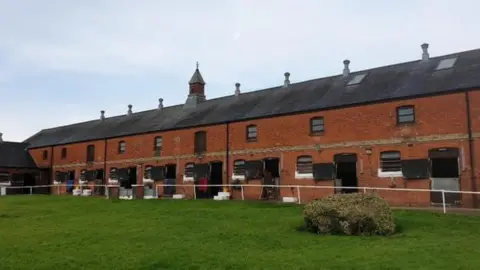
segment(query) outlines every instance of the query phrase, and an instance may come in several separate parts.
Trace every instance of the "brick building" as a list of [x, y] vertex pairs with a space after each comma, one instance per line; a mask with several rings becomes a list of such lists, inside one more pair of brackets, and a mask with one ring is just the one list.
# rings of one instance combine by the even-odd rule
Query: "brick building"
[[[350, 61], [345, 60], [342, 74], [293, 84], [287, 72], [282, 86], [241, 94], [239, 83], [229, 96], [207, 100], [205, 82], [197, 67], [189, 83], [189, 93], [184, 104], [164, 107], [160, 98], [158, 108], [141, 112], [133, 112], [130, 104], [126, 115], [107, 117], [102, 110], [100, 119], [42, 130], [25, 141], [37, 168], [51, 170], [51, 181], [95, 181], [106, 184], [119, 183], [123, 192], [129, 192], [132, 184], [145, 184], [153, 181], [174, 184], [198, 183], [197, 197], [210, 197], [219, 191], [215, 188], [203, 188], [201, 184], [237, 183], [310, 186], [314, 185], [332, 187], [321, 189], [301, 189], [302, 202], [327, 194], [350, 191], [342, 187], [375, 187], [477, 191], [480, 164], [478, 138], [480, 134], [480, 85], [480, 49], [430, 58], [427, 44], [422, 44], [419, 59], [410, 62], [353, 72], [349, 68]], [[413, 193], [378, 191], [393, 204], [424, 205], [441, 202], [436, 192]], [[262, 189], [246, 187], [243, 194], [248, 198], [258, 198], [262, 195], [285, 197], [294, 196], [295, 189], [273, 189], [261, 194]], [[447, 194], [448, 204], [476, 206], [476, 196], [465, 194]], [[165, 188], [160, 194], [170, 195], [176, 192], [175, 188]], [[238, 191], [233, 190], [233, 196], [239, 196]], [[147, 186], [144, 194], [151, 194]]]

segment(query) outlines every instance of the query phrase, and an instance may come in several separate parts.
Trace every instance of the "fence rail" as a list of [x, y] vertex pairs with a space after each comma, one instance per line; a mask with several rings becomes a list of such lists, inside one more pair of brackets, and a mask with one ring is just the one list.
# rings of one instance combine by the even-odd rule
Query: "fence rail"
[[[411, 201], [425, 203], [428, 197], [428, 204], [434, 204], [442, 207], [443, 213], [447, 213], [447, 208], [454, 204], [450, 204], [448, 200], [462, 196], [461, 201], [470, 200], [475, 200], [477, 195], [480, 195], [480, 192], [450, 190], [374, 187], [349, 187], [327, 186], [303, 185], [272, 185], [250, 184], [221, 184], [213, 185], [189, 184], [151, 184], [141, 185], [131, 185], [131, 189], [127, 189], [117, 184], [111, 185], [99, 185], [91, 184], [77, 185], [73, 187], [66, 184], [43, 185], [31, 186], [13, 186], [0, 184], [0, 195], [39, 194], [51, 194], [55, 195], [70, 194], [78, 196], [104, 196], [108, 198], [131, 199], [155, 199], [165, 197], [176, 197], [186, 199], [190, 198], [194, 199], [205, 198], [200, 196], [208, 190], [208, 198], [213, 197], [212, 188], [216, 188], [216, 192], [223, 192], [223, 188], [229, 195], [229, 199], [243, 200], [258, 199], [262, 198], [264, 190], [269, 188], [275, 191], [277, 200], [288, 198], [292, 198], [289, 202], [301, 204], [306, 202], [333, 194], [339, 189], [343, 190], [342, 193], [348, 190], [366, 193], [369, 192], [382, 192], [381, 196], [385, 198], [390, 204], [409, 204], [402, 206], [413, 207]], [[432, 203], [430, 196], [435, 193], [438, 194], [438, 202]], [[462, 209], [472, 209], [463, 205]], [[399, 192], [404, 192], [408, 195], [403, 194], [398, 195]], [[417, 196], [429, 195], [419, 198]], [[322, 191], [320, 195], [316, 193]], [[464, 198], [470, 195], [470, 198]], [[431, 205], [423, 205], [427, 207]]]

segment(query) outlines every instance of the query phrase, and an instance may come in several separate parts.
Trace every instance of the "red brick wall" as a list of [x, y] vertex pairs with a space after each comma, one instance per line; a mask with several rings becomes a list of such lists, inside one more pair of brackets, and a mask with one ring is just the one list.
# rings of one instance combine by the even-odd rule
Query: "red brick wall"
[[[374, 187], [392, 187], [390, 179], [378, 178], [379, 152], [387, 150], [399, 150], [404, 158], [427, 158], [429, 149], [449, 146], [462, 148], [465, 154], [465, 166], [461, 176], [461, 186], [463, 190], [471, 190], [469, 154], [467, 135], [467, 121], [464, 93], [448, 95], [364, 106], [319, 112], [234, 123], [230, 125], [229, 147], [232, 155], [229, 159], [228, 178], [232, 173], [234, 160], [239, 159], [249, 160], [270, 157], [277, 157], [281, 159], [281, 184], [333, 186], [333, 181], [298, 180], [294, 178], [297, 156], [308, 154], [313, 157], [314, 162], [331, 162], [335, 153], [357, 153], [359, 160], [359, 186]], [[216, 160], [225, 161], [226, 124], [208, 127], [148, 134], [114, 139], [109, 139], [107, 143], [107, 173], [112, 166], [117, 168], [140, 165], [137, 177], [139, 185], [143, 176], [143, 168], [147, 165], [164, 165], [170, 163], [177, 164], [177, 184], [183, 183], [184, 165], [188, 162], [204, 163]], [[86, 159], [86, 145], [92, 142], [54, 147], [54, 165], [71, 165], [79, 171], [84, 168], [84, 164], [72, 165], [76, 163], [84, 163]], [[382, 191], [383, 195], [394, 204], [428, 205], [430, 193], [413, 193]], [[396, 126], [396, 108], [403, 105], [415, 105], [416, 123], [412, 125]], [[194, 144], [194, 132], [204, 129], [207, 133], [207, 154], [202, 160], [187, 156], [193, 154]], [[480, 132], [480, 92], [470, 93], [472, 109], [473, 132]], [[320, 136], [310, 136], [310, 119], [316, 116], [323, 116], [325, 120], [325, 133]], [[323, 189], [301, 189], [302, 202], [333, 193], [333, 188]], [[394, 186], [410, 188], [430, 188], [430, 180], [410, 180], [396, 179]], [[162, 157], [181, 156], [177, 159], [154, 158], [154, 140], [156, 136], [163, 136], [163, 146]], [[263, 151], [268, 148], [290, 146], [308, 146], [319, 145], [322, 149], [275, 151]], [[103, 158], [104, 140], [96, 142], [95, 166], [103, 168]], [[247, 142], [245, 128], [251, 124], [257, 125], [259, 139], [255, 142]], [[421, 141], [414, 141], [410, 147], [407, 143], [385, 144], [385, 140], [394, 139], [407, 139], [429, 136]], [[42, 149], [33, 149], [32, 154], [39, 166], [48, 166], [51, 162], [41, 160]], [[245, 191], [247, 198], [256, 198], [259, 192], [258, 188], [250, 188]], [[118, 154], [118, 144], [121, 140], [126, 142], [126, 153]], [[68, 154], [65, 160], [59, 159], [62, 147], [67, 147]], [[282, 195], [296, 195], [296, 190], [282, 189]], [[364, 153], [367, 145], [373, 150], [371, 156]], [[464, 203], [471, 203], [471, 196], [464, 196]], [[480, 167], [480, 157], [475, 160], [477, 172]], [[476, 152], [480, 154], [480, 146], [475, 145]], [[459, 135], [449, 138], [440, 138], [447, 135]], [[228, 177], [224, 170], [224, 183]], [[250, 181], [250, 183], [259, 183], [259, 181]]]

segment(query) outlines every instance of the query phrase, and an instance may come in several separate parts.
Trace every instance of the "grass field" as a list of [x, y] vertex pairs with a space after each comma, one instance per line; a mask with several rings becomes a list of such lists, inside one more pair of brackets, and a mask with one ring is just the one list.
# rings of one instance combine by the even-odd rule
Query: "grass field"
[[95, 198], [72, 197], [13, 196], [0, 198], [0, 269], [213, 269], [438, 269], [478, 269], [480, 262], [480, 217], [401, 211], [394, 212], [402, 232], [390, 237], [364, 237], [318, 236], [302, 231], [302, 208], [296, 205], [278, 205], [259, 203], [203, 201], [112, 201]]

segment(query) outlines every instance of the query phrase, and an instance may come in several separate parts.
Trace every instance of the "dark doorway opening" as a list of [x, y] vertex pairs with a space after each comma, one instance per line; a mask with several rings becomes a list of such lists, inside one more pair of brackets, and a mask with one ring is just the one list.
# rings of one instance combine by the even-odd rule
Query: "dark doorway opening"
[[279, 199], [280, 195], [280, 189], [277, 187], [280, 183], [280, 162], [279, 158], [265, 158], [264, 161], [263, 184], [261, 198], [267, 200], [275, 200]]
[[[431, 185], [431, 189], [436, 190], [446, 190], [445, 195], [445, 203], [448, 205], [459, 204], [461, 201], [461, 193], [448, 192], [449, 190], [454, 191], [460, 191], [460, 183], [459, 154], [459, 150], [456, 148], [440, 148], [438, 149], [433, 149], [429, 150], [430, 167]], [[443, 199], [442, 192], [436, 191], [431, 191], [431, 204], [443, 204]]]
[[167, 164], [165, 167], [165, 173], [164, 188], [163, 192], [164, 196], [170, 197], [173, 196], [176, 192], [176, 186], [175, 188], [176, 182], [176, 165], [174, 164]]
[[23, 189], [24, 194], [30, 194], [30, 191], [33, 195], [35, 187], [30, 188], [30, 187], [35, 185], [35, 179], [33, 174], [31, 173], [26, 173], [25, 172], [24, 177], [23, 185], [27, 187]]
[[66, 189], [67, 193], [72, 194], [73, 192], [75, 180], [75, 171], [68, 171], [67, 174], [67, 185]]
[[209, 185], [218, 185], [216, 186], [210, 186], [209, 189], [210, 197], [217, 195], [219, 191], [220, 192], [222, 191], [223, 177], [223, 163], [220, 161], [215, 161], [210, 163], [210, 170]]
[[337, 183], [339, 182], [342, 187], [336, 190], [345, 193], [352, 193], [357, 192], [358, 183], [357, 172], [357, 154], [336, 154], [334, 157], [334, 161], [336, 165], [336, 179], [340, 179]]
[[128, 180], [127, 187], [128, 189], [132, 189], [132, 185], [138, 184], [137, 183], [137, 168], [135, 167], [131, 167], [129, 168], [128, 169]]
[[94, 192], [94, 195], [100, 196], [105, 194], [105, 187], [104, 170], [102, 169], [100, 169], [96, 171], [94, 179], [94, 185], [95, 183], [93, 194]]

